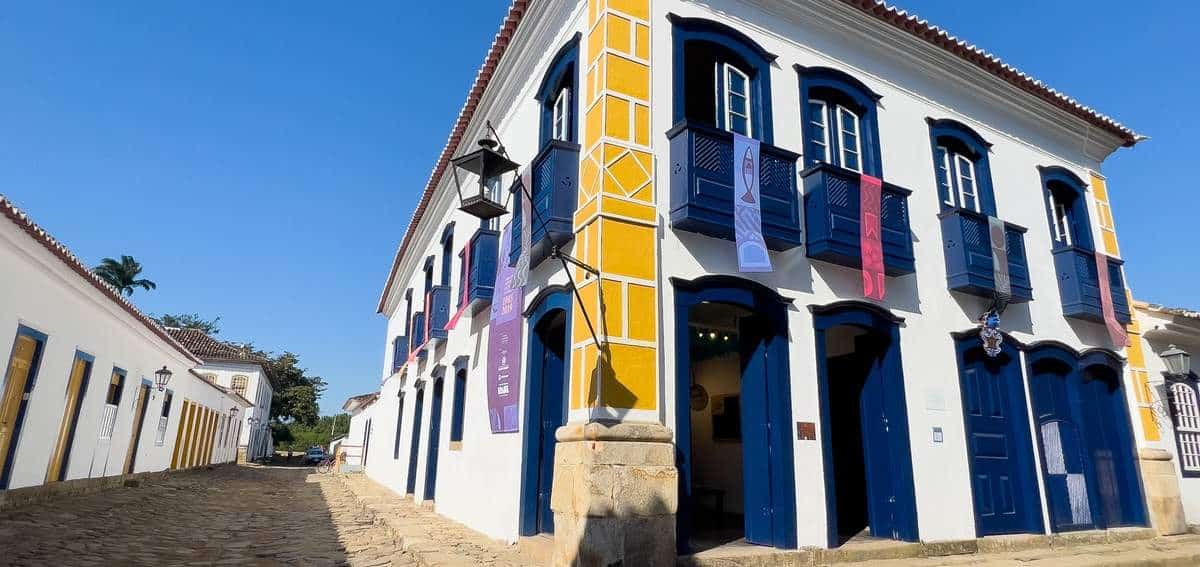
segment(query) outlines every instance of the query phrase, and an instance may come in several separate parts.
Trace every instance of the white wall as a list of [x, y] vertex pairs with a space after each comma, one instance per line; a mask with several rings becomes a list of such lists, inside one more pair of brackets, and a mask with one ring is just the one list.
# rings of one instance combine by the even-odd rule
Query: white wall
[[[232, 400], [188, 374], [194, 363], [84, 280], [12, 222], [0, 221], [0, 271], [7, 275], [0, 279], [0, 368], [6, 369], [18, 324], [48, 335], [16, 447], [10, 489], [43, 483], [64, 414], [67, 383], [77, 350], [96, 357], [80, 407], [78, 425], [66, 468], [66, 479], [120, 475], [130, 443], [139, 389], [143, 379], [153, 383], [154, 372], [165, 365], [174, 375], [167, 387], [175, 392], [163, 444], [155, 443], [164, 394], [152, 386], [135, 462], [135, 472], [162, 470], [169, 466], [184, 398], [205, 399], [211, 406], [232, 406]], [[99, 439], [99, 427], [112, 368], [119, 367], [127, 372], [111, 439]]]
[[[1000, 218], [1028, 228], [1025, 241], [1035, 301], [1008, 308], [1002, 327], [1021, 341], [1055, 339], [1077, 348], [1110, 346], [1103, 326], [1063, 318], [1037, 166], [1060, 165], [1085, 179], [1100, 163], [1087, 155], [1082, 134], [1054, 127], [1021, 110], [1022, 104], [1003, 105], [973, 86], [936, 73], [914, 57], [898, 57], [885, 47], [849, 36], [802, 16], [770, 14], [740, 1], [714, 0], [703, 5], [679, 0], [656, 0], [652, 17], [652, 125], [660, 231], [660, 335], [661, 421], [669, 426], [675, 423], [674, 292], [667, 278], [737, 273], [734, 243], [669, 229], [670, 160], [665, 132], [672, 127], [672, 33], [667, 13], [714, 19], [733, 26], [779, 57], [771, 69], [774, 145], [800, 154], [802, 148], [798, 77], [792, 65], [835, 67], [854, 76], [883, 97], [878, 120], [884, 180], [914, 191], [908, 202], [917, 266], [916, 274], [888, 279], [888, 299], [881, 304], [906, 320], [900, 330], [920, 534], [925, 542], [974, 538], [975, 530], [957, 367], [950, 332], [972, 329], [987, 300], [948, 293], [936, 185], [926, 117], [953, 118], [974, 128], [993, 145], [990, 162]], [[383, 308], [389, 322], [385, 343], [383, 392], [376, 406], [375, 434], [368, 474], [399, 492], [404, 491], [412, 415], [412, 384], [438, 364], [448, 365], [459, 355], [469, 355], [471, 372], [467, 390], [466, 433], [462, 451], [441, 452], [436, 510], [496, 538], [515, 538], [523, 438], [519, 434], [491, 435], [486, 422], [485, 370], [479, 361], [486, 353], [486, 312], [464, 322], [424, 361], [408, 369], [404, 387], [409, 394], [399, 458], [391, 462], [399, 376], [391, 375], [391, 340], [403, 333], [404, 289], [414, 288], [413, 312], [421, 311], [422, 264], [426, 255], [440, 255], [439, 235], [448, 221], [455, 221], [455, 254], [478, 222], [457, 211], [457, 198], [447, 176], [418, 226]], [[548, 16], [534, 9], [515, 38], [465, 140], [479, 139], [483, 117], [491, 120], [514, 161], [528, 165], [537, 151], [537, 107], [531, 97], [553, 53], [584, 25], [578, 2], [573, 13], [561, 6]], [[772, 254], [774, 274], [741, 274], [795, 300], [788, 317], [793, 420], [820, 423], [813, 318], [806, 306], [862, 297], [859, 272], [807, 259], [803, 246], [786, 252]], [[822, 458], [820, 441], [794, 441], [798, 544], [826, 546], [825, 499]], [[527, 303], [545, 285], [565, 280], [550, 261], [535, 269], [525, 293]], [[421, 448], [416, 493], [421, 494], [425, 450]], [[458, 261], [454, 261], [452, 296], [458, 297]], [[934, 444], [931, 433], [936, 426], [944, 431], [944, 442]], [[452, 388], [446, 387], [445, 407], [452, 405]], [[448, 424], [442, 424], [442, 443], [448, 439]], [[522, 416], [527, 397], [522, 381]], [[1092, 230], [1099, 231], [1095, 215], [1091, 214]]]
[[[207, 361], [196, 369], [203, 375], [213, 375], [217, 384], [228, 388], [232, 388], [232, 380], [235, 375], [247, 376], [247, 387], [244, 397], [255, 405], [238, 416], [242, 423], [239, 445], [247, 450], [247, 459], [255, 459], [265, 452], [269, 454], [271, 448], [265, 446], [264, 438], [267, 434], [273, 392], [271, 384], [262, 368], [258, 364], [217, 361]], [[252, 419], [257, 420], [255, 425], [250, 424]]]

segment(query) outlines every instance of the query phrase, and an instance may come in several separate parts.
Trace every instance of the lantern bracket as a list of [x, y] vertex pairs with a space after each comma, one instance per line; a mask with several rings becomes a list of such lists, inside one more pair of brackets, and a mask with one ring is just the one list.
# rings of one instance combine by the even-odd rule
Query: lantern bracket
[[[552, 245], [550, 257], [555, 258], [559, 261], [571, 287], [573, 295], [579, 307], [594, 343], [601, 352], [605, 350], [596, 332], [586, 305], [577, 287], [569, 265], [575, 266], [595, 277], [601, 276], [599, 270], [563, 252], [557, 243]], [[533, 213], [540, 229], [544, 228], [548, 223], [537, 208], [532, 206], [533, 196], [519, 175], [515, 183], [520, 187], [523, 197], [531, 204], [530, 209]], [[512, 161], [491, 122], [487, 120], [486, 127], [491, 137], [490, 140], [498, 144], [497, 152], [507, 160]]]

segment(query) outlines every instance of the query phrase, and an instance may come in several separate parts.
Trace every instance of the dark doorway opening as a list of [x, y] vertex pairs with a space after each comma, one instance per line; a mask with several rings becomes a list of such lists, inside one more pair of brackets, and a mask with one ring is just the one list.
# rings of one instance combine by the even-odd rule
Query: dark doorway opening
[[693, 281], [673, 280], [676, 287], [675, 342], [676, 372], [675, 419], [680, 492], [676, 534], [678, 552], [682, 555], [737, 541], [781, 548], [796, 548], [795, 479], [794, 475], [787, 323], [789, 301], [759, 284], [730, 276], [706, 276]]
[[[745, 491], [743, 474], [745, 446], [743, 441], [744, 421], [754, 418], [743, 411], [743, 402], [746, 398], [742, 374], [745, 364], [739, 322], [751, 314], [748, 310], [736, 306], [714, 303], [702, 303], [692, 309], [689, 316], [690, 372], [691, 473], [689, 479], [692, 498], [690, 548], [697, 552], [719, 546], [745, 537]], [[746, 342], [754, 341], [756, 337], [746, 336]]]
[[903, 376], [900, 363], [899, 320], [883, 309], [870, 305], [853, 304], [814, 308], [815, 317], [821, 403], [829, 546], [836, 547], [853, 540], [876, 538], [916, 541], [918, 536]]

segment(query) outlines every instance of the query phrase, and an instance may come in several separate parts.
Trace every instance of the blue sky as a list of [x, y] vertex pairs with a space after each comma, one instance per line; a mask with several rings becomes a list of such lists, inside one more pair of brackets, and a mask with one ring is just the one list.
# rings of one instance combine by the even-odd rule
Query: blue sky
[[[88, 263], [127, 252], [141, 261], [159, 289], [134, 296], [147, 313], [190, 312], [222, 317], [222, 338], [298, 353], [305, 366], [329, 382], [321, 413], [335, 412], [346, 396], [376, 389], [383, 361], [384, 321], [374, 310], [392, 255], [472, 80], [508, 5], [502, 0], [459, 2], [44, 2], [6, 3], [0, 15], [0, 189]], [[1194, 215], [1199, 207], [1192, 133], [1200, 132], [1200, 120], [1191, 108], [1200, 82], [1190, 22], [1200, 21], [1200, 6], [1190, 3], [1158, 3], [1156, 9], [1131, 9], [1127, 2], [951, 2], [930, 0], [899, 3], [1153, 139], [1110, 158], [1105, 167], [1130, 284], [1139, 298], [1200, 309]]]

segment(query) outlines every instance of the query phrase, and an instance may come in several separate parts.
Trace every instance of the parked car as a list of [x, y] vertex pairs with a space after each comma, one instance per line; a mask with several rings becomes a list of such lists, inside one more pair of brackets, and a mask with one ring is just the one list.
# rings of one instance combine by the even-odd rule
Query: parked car
[[304, 457], [304, 462], [307, 464], [317, 464], [328, 458], [324, 450], [318, 447], [314, 447], [307, 450]]

